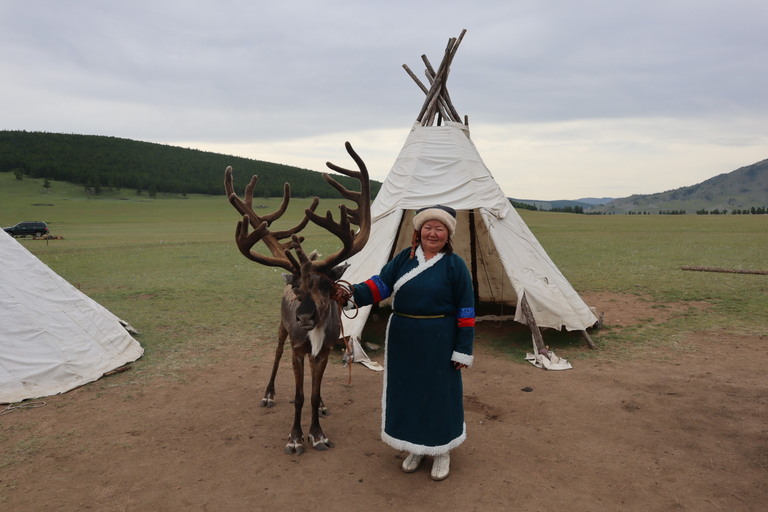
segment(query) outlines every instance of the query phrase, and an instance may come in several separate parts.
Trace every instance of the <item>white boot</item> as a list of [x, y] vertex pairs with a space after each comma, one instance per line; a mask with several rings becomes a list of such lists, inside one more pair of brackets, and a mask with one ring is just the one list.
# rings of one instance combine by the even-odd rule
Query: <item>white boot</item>
[[437, 455], [434, 457], [432, 470], [431, 472], [431, 476], [433, 480], [439, 481], [443, 480], [448, 477], [450, 469], [450, 456], [448, 452], [443, 454]]
[[423, 455], [419, 455], [410, 453], [404, 460], [401, 467], [403, 471], [407, 473], [411, 473], [415, 472], [418, 468], [423, 458]]

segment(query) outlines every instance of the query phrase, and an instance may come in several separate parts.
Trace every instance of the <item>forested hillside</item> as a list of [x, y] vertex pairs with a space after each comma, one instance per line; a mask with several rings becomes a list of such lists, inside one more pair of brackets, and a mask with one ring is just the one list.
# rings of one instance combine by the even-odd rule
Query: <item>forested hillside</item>
[[[0, 172], [14, 172], [20, 177], [26, 176], [71, 182], [82, 185], [95, 193], [105, 189], [137, 188], [138, 192], [223, 194], [223, 170], [230, 164], [234, 170], [236, 190], [241, 191], [252, 175], [257, 174], [259, 179], [256, 195], [260, 197], [282, 196], [284, 183], [290, 181], [294, 197], [337, 197], [338, 193], [323, 180], [320, 173], [285, 165], [190, 149], [113, 137], [17, 131], [0, 131]], [[348, 188], [360, 189], [356, 181], [329, 171]], [[345, 167], [357, 170], [350, 158], [349, 162], [334, 162]], [[380, 188], [380, 182], [372, 182], [371, 187], [374, 197]]]

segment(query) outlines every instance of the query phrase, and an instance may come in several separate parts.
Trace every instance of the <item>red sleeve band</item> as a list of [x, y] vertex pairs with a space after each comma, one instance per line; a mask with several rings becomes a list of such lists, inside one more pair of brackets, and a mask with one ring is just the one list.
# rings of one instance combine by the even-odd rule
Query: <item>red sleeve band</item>
[[475, 319], [476, 318], [473, 317], [469, 318], [459, 318], [458, 321], [458, 326], [459, 328], [464, 327], [474, 327], [475, 325]]
[[380, 302], [382, 300], [381, 293], [377, 285], [373, 279], [365, 280], [365, 283], [371, 291], [373, 298], [373, 302], [376, 303]]

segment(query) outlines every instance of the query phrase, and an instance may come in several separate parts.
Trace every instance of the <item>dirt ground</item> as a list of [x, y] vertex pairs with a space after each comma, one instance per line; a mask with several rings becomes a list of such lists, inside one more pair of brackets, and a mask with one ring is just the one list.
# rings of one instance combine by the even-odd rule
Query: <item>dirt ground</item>
[[[379, 441], [382, 374], [354, 365], [351, 387], [347, 385], [347, 369], [331, 364], [324, 383], [324, 398], [332, 413], [321, 423], [335, 447], [325, 453], [309, 449], [299, 457], [282, 452], [292, 422], [292, 378], [288, 357], [284, 358], [278, 380], [277, 405], [269, 410], [258, 407], [271, 363], [271, 350], [264, 346], [262, 358], [243, 348], [224, 351], [212, 365], [190, 369], [180, 377], [159, 377], [140, 384], [125, 385], [132, 372], [115, 375], [68, 393], [46, 399], [47, 406], [0, 415], [0, 436], [5, 464], [0, 464], [0, 508], [4, 511], [361, 511], [505, 510], [524, 511], [763, 511], [768, 509], [768, 393], [766, 337], [709, 331], [679, 342], [665, 357], [632, 357], [617, 361], [601, 355], [575, 361], [572, 371], [548, 372], [499, 354], [477, 342], [475, 365], [464, 373], [467, 441], [452, 453], [451, 476], [443, 482], [432, 482], [427, 463], [412, 475], [398, 469], [403, 456]], [[632, 297], [597, 295], [586, 299], [606, 312], [606, 323], [629, 326], [660, 314], [651, 304]]]

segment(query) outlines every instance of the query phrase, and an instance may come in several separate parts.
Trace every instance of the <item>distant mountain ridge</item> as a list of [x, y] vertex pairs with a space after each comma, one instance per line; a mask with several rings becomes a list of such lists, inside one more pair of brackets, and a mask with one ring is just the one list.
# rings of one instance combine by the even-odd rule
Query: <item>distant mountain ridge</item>
[[579, 207], [585, 210], [589, 209], [596, 205], [602, 205], [614, 200], [613, 198], [587, 198], [572, 200], [549, 200], [551, 201], [540, 200], [524, 199], [510, 198], [511, 201], [534, 206], [540, 210], [554, 210], [558, 209]]
[[587, 213], [623, 214], [628, 213], [654, 213], [675, 211], [693, 214], [700, 210], [727, 212], [738, 210], [748, 210], [752, 208], [765, 208], [768, 204], [768, 159], [721, 174], [697, 184], [657, 193], [644, 195], [638, 194], [623, 198], [585, 198], [574, 200], [551, 200], [510, 199], [516, 202], [531, 205], [541, 210], [553, 210], [580, 207]]
[[614, 200], [603, 205], [591, 207], [588, 212], [617, 213], [657, 213], [661, 211], [684, 210], [688, 215], [700, 210], [730, 211], [766, 207], [768, 203], [768, 158], [756, 163], [742, 167], [731, 172], [721, 174], [697, 184], [654, 194], [636, 195]]
[[601, 198], [595, 198], [590, 197], [586, 198], [577, 199], [576, 201], [582, 203], [587, 203], [593, 205], [597, 205], [606, 204], [616, 199], [616, 198], [605, 197]]

